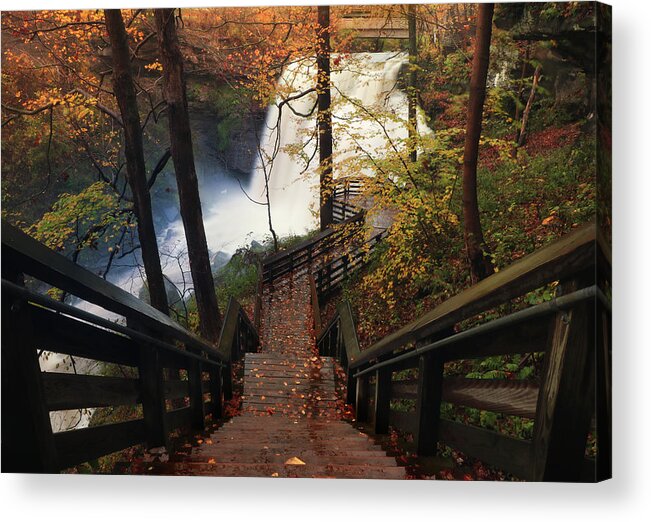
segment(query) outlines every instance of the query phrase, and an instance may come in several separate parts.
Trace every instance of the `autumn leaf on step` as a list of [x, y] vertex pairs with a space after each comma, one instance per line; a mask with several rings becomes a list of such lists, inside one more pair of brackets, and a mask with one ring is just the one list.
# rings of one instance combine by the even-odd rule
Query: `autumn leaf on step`
[[271, 474], [271, 477], [279, 477], [279, 473], [277, 472], [275, 472]]
[[214, 458], [210, 458], [208, 461], [208, 464], [216, 464], [216, 460]]
[[542, 223], [543, 226], [546, 226], [554, 224], [560, 221], [560, 220], [557, 216], [553, 214], [543, 220]]
[[285, 462], [285, 465], [306, 465], [306, 463], [300, 459], [296, 457], [292, 457]]

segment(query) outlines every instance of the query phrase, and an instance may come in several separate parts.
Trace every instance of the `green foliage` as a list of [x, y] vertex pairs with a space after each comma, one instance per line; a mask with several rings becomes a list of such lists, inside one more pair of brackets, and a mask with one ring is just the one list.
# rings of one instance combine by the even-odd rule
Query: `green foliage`
[[104, 182], [95, 182], [77, 194], [62, 194], [50, 210], [34, 225], [30, 231], [34, 237], [54, 250], [64, 250], [70, 240], [74, 238], [75, 248], [79, 249], [87, 247], [98, 248], [100, 239], [108, 237], [115, 233], [125, 224], [120, 211], [116, 194], [109, 189]]
[[257, 256], [248, 250], [238, 250], [225, 266], [218, 270], [215, 276], [215, 285], [220, 307], [225, 307], [230, 296], [241, 302], [248, 300], [255, 295], [257, 288], [258, 275], [257, 262]]
[[203, 83], [196, 81], [188, 84], [188, 102], [201, 107], [201, 110], [214, 115], [216, 128], [216, 146], [219, 153], [225, 153], [231, 144], [232, 132], [240, 126], [244, 112], [241, 105], [247, 100], [246, 93], [236, 90], [227, 83]]
[[441, 408], [441, 418], [461, 422], [494, 431], [498, 431], [503, 434], [513, 437], [528, 440], [532, 439], [533, 433], [533, 420], [521, 417], [508, 415], [465, 407], [457, 406], [447, 403], [442, 403]]
[[463, 51], [459, 50], [448, 54], [443, 58], [442, 65], [442, 69], [441, 73], [446, 82], [444, 87], [454, 93], [465, 92], [470, 79], [471, 61], [471, 57], [467, 56]]

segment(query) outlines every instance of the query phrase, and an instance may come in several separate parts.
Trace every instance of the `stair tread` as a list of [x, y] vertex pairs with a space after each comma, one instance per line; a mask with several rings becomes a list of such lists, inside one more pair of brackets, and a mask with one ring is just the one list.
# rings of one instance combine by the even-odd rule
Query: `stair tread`
[[213, 463], [186, 462], [182, 463], [153, 464], [149, 466], [149, 472], [156, 472], [160, 474], [171, 474], [175, 475], [187, 473], [193, 475], [205, 474], [211, 476], [254, 477], [269, 477], [274, 476], [290, 478], [310, 477], [357, 478], [365, 479], [370, 478], [404, 478], [405, 469], [396, 465], [390, 466], [340, 465], [336, 464], [330, 465], [295, 465], [256, 463], [252, 464], [240, 463]]

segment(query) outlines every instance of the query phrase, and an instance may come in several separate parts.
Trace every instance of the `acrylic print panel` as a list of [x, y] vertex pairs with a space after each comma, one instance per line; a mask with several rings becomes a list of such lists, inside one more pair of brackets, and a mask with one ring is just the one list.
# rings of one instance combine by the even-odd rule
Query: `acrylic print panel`
[[596, 3], [548, 3], [364, 5], [12, 11], [2, 12], [2, 320], [2, 441], [2, 472], [247, 477], [597, 482], [611, 476], [611, 214], [610, 7]]

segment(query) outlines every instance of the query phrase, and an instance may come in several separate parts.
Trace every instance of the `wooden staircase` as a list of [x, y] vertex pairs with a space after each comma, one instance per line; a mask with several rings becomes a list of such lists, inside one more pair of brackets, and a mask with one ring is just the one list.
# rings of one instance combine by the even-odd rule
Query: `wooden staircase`
[[[324, 328], [320, 328], [319, 293], [312, 271], [334, 247], [324, 240], [288, 250], [263, 263], [252, 322], [238, 301], [229, 299], [219, 343], [212, 346], [130, 294], [105, 281], [3, 222], [2, 227], [2, 323], [2, 361], [3, 417], [2, 434], [2, 472], [59, 472], [123, 450], [127, 459], [144, 446], [151, 450], [114, 473], [186, 474], [224, 476], [406, 478], [406, 472], [362, 431], [383, 436], [393, 429], [410, 438], [409, 456], [437, 456], [439, 443], [523, 480], [593, 482], [611, 475], [611, 372], [612, 347], [610, 251], [594, 224], [585, 225], [458, 294], [362, 351], [359, 347], [350, 303], [342, 302]], [[525, 379], [478, 379], [446, 374], [446, 363], [531, 352], [544, 354], [539, 384]], [[443, 416], [443, 403], [534, 420], [532, 438], [518, 437]], [[87, 427], [58, 432], [52, 431], [51, 412], [125, 406], [119, 417]], [[119, 368], [120, 376], [43, 371], [38, 363], [41, 350]], [[26, 277], [62, 290], [123, 319], [115, 322], [33, 291], [26, 283]], [[556, 282], [556, 297], [536, 305], [523, 306], [522, 296]], [[486, 322], [483, 315], [505, 304], [517, 310]], [[180, 433], [192, 434], [190, 441], [168, 456]], [[356, 424], [368, 423], [361, 432], [347, 422], [354, 406]], [[411, 401], [413, 408], [393, 407], [401, 400]], [[482, 320], [468, 327], [467, 320]]]
[[194, 445], [186, 451], [177, 453], [167, 462], [140, 463], [130, 467], [129, 472], [146, 474], [236, 477], [260, 477], [398, 479], [405, 479], [405, 468], [397, 466], [395, 458], [389, 456], [369, 437], [341, 418], [343, 403], [336, 395], [333, 362], [329, 357], [300, 357], [283, 354], [263, 353], [245, 355], [242, 414], [232, 418], [207, 437], [196, 439]]
[[335, 370], [332, 357], [318, 357], [313, 330], [307, 271], [298, 271], [265, 288], [263, 303], [262, 353], [245, 353], [241, 414], [232, 418], [206, 437], [195, 439], [194, 444], [184, 452], [178, 452], [167, 462], [156, 461], [130, 467], [129, 473], [239, 477], [283, 477], [404, 479], [405, 471], [368, 436], [343, 419], [344, 401], [337, 395]]

